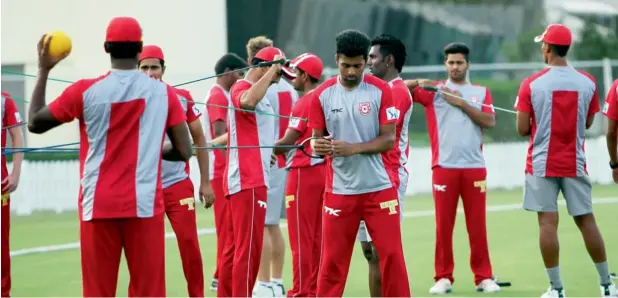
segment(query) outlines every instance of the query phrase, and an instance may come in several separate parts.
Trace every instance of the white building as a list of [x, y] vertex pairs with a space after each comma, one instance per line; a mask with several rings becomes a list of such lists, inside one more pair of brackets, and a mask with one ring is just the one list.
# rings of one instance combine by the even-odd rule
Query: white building
[[[214, 74], [214, 65], [217, 59], [227, 51], [226, 9], [225, 0], [109, 0], [105, 1], [93, 0], [56, 0], [52, 1], [34, 0], [2, 0], [1, 11], [1, 59], [3, 71], [10, 70], [31, 74], [37, 74], [37, 62], [36, 49], [37, 43], [42, 35], [52, 30], [63, 30], [72, 40], [73, 49], [71, 55], [52, 70], [50, 77], [74, 81], [83, 78], [95, 77], [103, 74], [109, 70], [109, 59], [103, 48], [106, 27], [112, 18], [118, 16], [133, 16], [142, 24], [144, 43], [159, 45], [164, 50], [167, 68], [164, 80], [172, 85]], [[28, 134], [26, 138], [28, 147], [45, 146], [78, 141], [77, 120], [70, 124], [64, 125], [43, 135]], [[3, 91], [10, 91], [17, 98], [29, 99], [34, 86], [35, 79], [21, 76], [3, 74]], [[214, 80], [207, 80], [186, 86], [192, 93], [196, 101], [201, 101]], [[68, 84], [49, 81], [47, 87], [47, 102], [51, 102]], [[18, 106], [24, 114], [28, 105], [21, 106], [18, 101]], [[23, 79], [26, 88], [17, 87]], [[6, 82], [15, 82], [19, 84], [10, 84]]]

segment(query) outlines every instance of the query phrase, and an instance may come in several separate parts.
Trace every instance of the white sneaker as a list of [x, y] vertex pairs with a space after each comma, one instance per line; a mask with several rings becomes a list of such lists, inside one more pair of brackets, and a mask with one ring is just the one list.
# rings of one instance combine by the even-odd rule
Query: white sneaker
[[557, 289], [552, 289], [551, 286], [550, 287], [541, 297], [542, 298], [562, 298], [566, 297], [564, 289], [556, 290]]
[[285, 289], [283, 284], [278, 282], [271, 282], [271, 287], [273, 291], [274, 295], [274, 297], [286, 297], [286, 294]]
[[476, 291], [478, 292], [493, 293], [498, 292], [501, 290], [499, 285], [492, 279], [485, 279], [480, 282], [476, 287]]
[[275, 297], [274, 294], [273, 288], [268, 284], [266, 284], [258, 282], [254, 288], [253, 291], [252, 296], [255, 297]]
[[600, 287], [602, 297], [606, 298], [607, 297], [618, 297], [618, 289], [617, 289], [615, 284], [612, 282], [611, 284], [603, 286]]
[[210, 291], [217, 292], [218, 288], [218, 279], [213, 278], [211, 282], [210, 289]]
[[446, 294], [451, 293], [452, 289], [452, 284], [450, 280], [445, 278], [442, 278], [435, 283], [433, 287], [430, 288], [429, 293], [432, 294]]

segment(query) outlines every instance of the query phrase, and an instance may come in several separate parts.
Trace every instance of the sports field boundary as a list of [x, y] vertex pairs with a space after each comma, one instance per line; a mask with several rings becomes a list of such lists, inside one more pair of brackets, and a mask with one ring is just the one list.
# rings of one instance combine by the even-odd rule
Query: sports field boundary
[[[10, 252], [10, 256], [13, 257], [42, 253], [57, 252], [76, 249], [80, 247], [79, 242], [45, 246], [22, 249]], [[487, 212], [499, 212], [512, 211], [522, 209], [522, 203], [518, 204], [507, 204], [488, 206], [487, 208]], [[436, 215], [434, 210], [426, 210], [424, 211], [411, 211], [403, 213], [403, 217], [417, 218], [418, 217], [428, 217]], [[593, 204], [597, 205], [610, 204], [614, 204], [618, 203], [618, 198], [614, 197], [608, 198], [601, 198], [593, 200]], [[205, 228], [197, 230], [199, 236], [215, 234], [215, 228]], [[172, 232], [170, 232], [165, 235], [166, 239], [174, 239], [176, 235]], [[279, 226], [282, 228], [287, 228], [287, 223], [283, 223]], [[558, 201], [559, 205], [565, 205], [565, 201], [563, 200]], [[463, 208], [458, 208], [458, 214], [463, 213]]]

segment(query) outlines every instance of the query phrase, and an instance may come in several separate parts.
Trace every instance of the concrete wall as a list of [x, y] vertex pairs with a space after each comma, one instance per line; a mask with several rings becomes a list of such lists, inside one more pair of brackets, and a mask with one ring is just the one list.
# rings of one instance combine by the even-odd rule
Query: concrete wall
[[[162, 47], [166, 57], [167, 71], [164, 79], [171, 84], [179, 83], [214, 74], [214, 65], [217, 59], [227, 51], [226, 0], [105, 0], [56, 0], [52, 1], [34, 0], [1, 0], [1, 60], [3, 65], [14, 64], [25, 64], [25, 73], [36, 74], [37, 70], [36, 44], [41, 36], [50, 30], [62, 30], [72, 38], [73, 48], [71, 55], [52, 70], [51, 77], [72, 80], [99, 76], [109, 70], [109, 59], [103, 48], [106, 27], [111, 18], [118, 16], [131, 16], [139, 20], [142, 26], [145, 44], [156, 44]], [[28, 147], [41, 146], [78, 141], [77, 121], [55, 129], [44, 135], [28, 135]], [[209, 80], [186, 86], [192, 93], [196, 100], [202, 100], [214, 80]], [[68, 85], [64, 83], [48, 82], [47, 102], [52, 101]], [[24, 97], [29, 100], [35, 79], [27, 78]]]

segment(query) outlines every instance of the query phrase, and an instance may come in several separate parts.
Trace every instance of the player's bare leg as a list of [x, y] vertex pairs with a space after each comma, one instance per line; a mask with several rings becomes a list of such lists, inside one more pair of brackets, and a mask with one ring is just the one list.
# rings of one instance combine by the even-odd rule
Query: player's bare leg
[[281, 229], [279, 225], [275, 225], [273, 226], [269, 226], [267, 230], [270, 235], [271, 245], [271, 282], [278, 284], [282, 284], [283, 273], [283, 269], [285, 256], [285, 245], [283, 235]]
[[272, 256], [272, 244], [269, 231], [269, 226], [266, 226], [264, 230], [263, 242], [261, 256], [260, 264], [258, 274], [257, 281], [254, 287], [253, 294], [254, 297], [273, 297], [274, 293], [270, 284], [270, 277], [271, 273], [270, 271]]
[[596, 223], [596, 220], [593, 213], [589, 213], [584, 215], [574, 217], [575, 222], [581, 233], [587, 250], [594, 263], [599, 275], [601, 286], [605, 296], [617, 295], [616, 287], [612, 282], [607, 259], [604, 241], [600, 231]]
[[363, 254], [366, 259], [368, 263], [368, 276], [370, 296], [373, 297], [380, 297], [382, 292], [381, 277], [379, 262], [377, 254], [375, 247], [372, 242], [361, 241], [361, 246]]
[[559, 243], [557, 231], [558, 229], [559, 216], [557, 212], [538, 212], [539, 233], [539, 243], [542, 256], [544, 263], [552, 288], [560, 292], [562, 291], [563, 287], [562, 281], [560, 276], [559, 259]]

